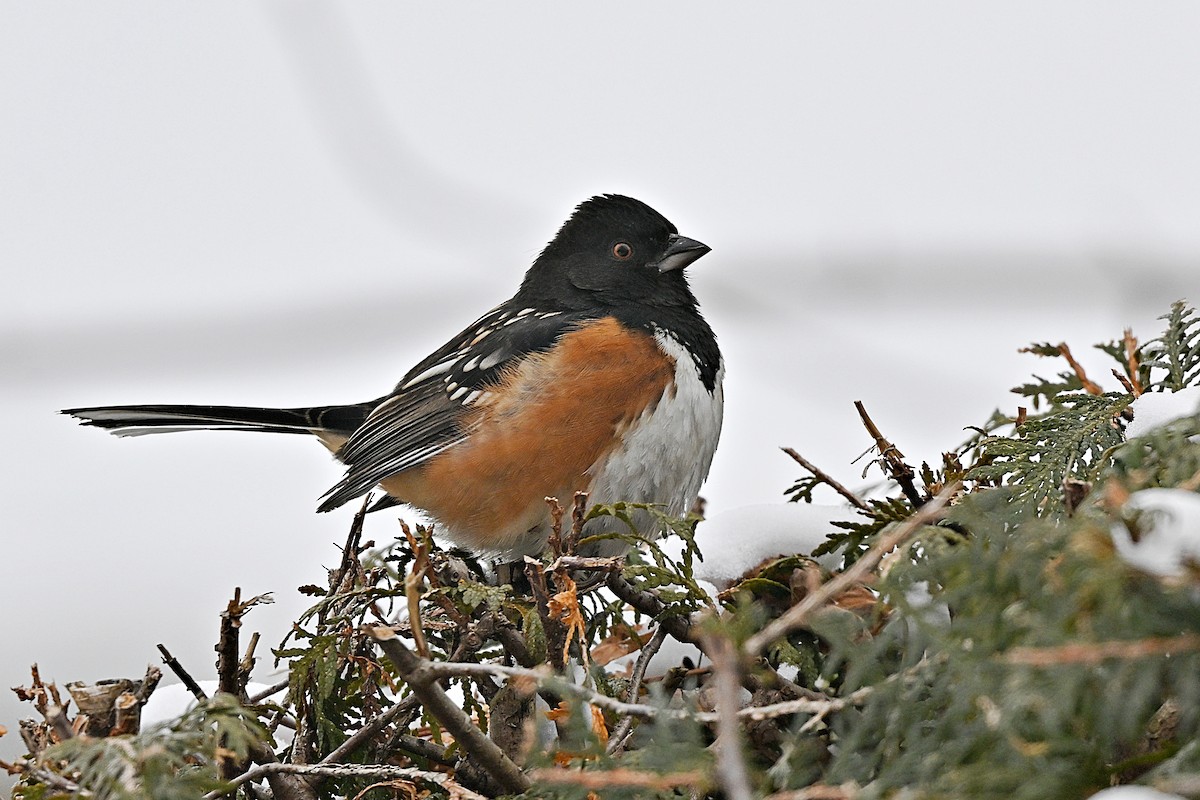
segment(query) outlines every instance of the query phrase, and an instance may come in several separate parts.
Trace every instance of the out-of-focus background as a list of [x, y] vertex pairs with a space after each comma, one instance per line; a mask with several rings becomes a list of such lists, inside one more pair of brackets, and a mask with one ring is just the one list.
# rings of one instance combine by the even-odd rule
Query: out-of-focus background
[[[689, 271], [728, 360], [726, 429], [706, 491], [710, 511], [779, 500], [799, 471], [777, 448], [787, 444], [853, 485], [869, 443], [851, 403], [862, 399], [884, 432], [913, 460], [935, 459], [998, 406], [1015, 411], [1011, 385], [1058, 368], [1015, 352], [1031, 340], [1069, 341], [1102, 382], [1108, 371], [1085, 347], [1130, 327], [1149, 338], [1172, 300], [1196, 294], [1200, 248], [1200, 6], [1190, 3], [947, 3], [657, 3], [450, 5], [253, 2], [0, 3], [0, 405], [5, 423], [0, 471], [0, 688], [26, 683], [30, 661], [57, 682], [139, 676], [164, 642], [198, 678], [212, 677], [218, 614], [235, 586], [278, 599], [247, 619], [273, 645], [307, 601], [294, 588], [323, 581], [354, 510], [316, 516], [316, 499], [341, 473], [322, 448], [305, 438], [201, 434], [118, 440], [54, 415], [62, 407], [139, 401], [300, 405], [362, 400], [382, 394], [416, 361], [513, 290], [526, 266], [579, 200], [612, 191], [644, 199], [714, 251]], [[0, 758], [20, 754], [15, 698], [0, 694]], [[377, 515], [367, 533], [381, 543], [396, 533], [396, 521]]]

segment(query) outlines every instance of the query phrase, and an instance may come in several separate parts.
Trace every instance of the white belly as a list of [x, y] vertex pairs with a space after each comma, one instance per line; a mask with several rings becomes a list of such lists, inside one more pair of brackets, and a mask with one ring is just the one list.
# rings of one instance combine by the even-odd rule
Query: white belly
[[[659, 333], [656, 338], [660, 347], [675, 360], [676, 380], [660, 401], [631, 426], [624, 438], [624, 448], [592, 467], [590, 471], [595, 477], [591, 485], [590, 503], [601, 504], [620, 501], [658, 504], [664, 512], [673, 516], [682, 516], [691, 508], [708, 473], [721, 430], [723, 414], [723, 363], [718, 370], [713, 391], [709, 392], [700, 379], [698, 370], [688, 351], [670, 335]], [[627, 532], [627, 526], [614, 518], [599, 518], [590, 522], [585, 533], [589, 535], [602, 532]], [[589, 555], [608, 555], [623, 552], [626, 548], [622, 542], [608, 541], [587, 549]], [[655, 535], [649, 515], [640, 512], [633, 517], [643, 535]]]

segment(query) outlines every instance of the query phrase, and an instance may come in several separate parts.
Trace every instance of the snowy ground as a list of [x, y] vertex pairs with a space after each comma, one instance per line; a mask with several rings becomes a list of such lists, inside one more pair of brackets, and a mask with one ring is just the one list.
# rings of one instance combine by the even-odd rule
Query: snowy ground
[[[216, 402], [287, 405], [360, 400], [381, 394], [419, 358], [508, 293], [574, 203], [595, 192], [622, 191], [650, 202], [714, 251], [693, 267], [693, 283], [728, 358], [726, 431], [706, 490], [710, 512], [778, 502], [799, 471], [777, 448], [787, 444], [852, 486], [861, 482], [853, 460], [870, 445], [851, 404], [862, 399], [881, 428], [912, 460], [935, 459], [999, 405], [1016, 408], [1008, 388], [1053, 366], [1015, 352], [1031, 340], [1068, 341], [1101, 382], [1108, 373], [1085, 347], [1129, 327], [1148, 337], [1172, 300], [1197, 295], [1200, 54], [1191, 38], [1200, 10], [1183, 3], [1129, 18], [1120, 7], [1045, 10], [1035, 27], [1005, 6], [875, 10], [869, 19], [802, 3], [732, 14], [716, 4], [639, 11], [638, 26], [580, 9], [561, 19], [531, 7], [482, 8], [455, 20], [424, 10], [260, 3], [181, 8], [132, 4], [113, 10], [70, 4], [0, 4], [0, 99], [10, 111], [0, 138], [0, 270], [0, 405], [9, 421], [0, 483], [4, 507], [0, 687], [25, 683], [30, 661], [56, 681], [140, 675], [162, 641], [199, 677], [210, 677], [219, 612], [235, 587], [278, 598], [247, 621], [275, 643], [307, 600], [294, 591], [334, 563], [352, 511], [315, 516], [316, 499], [340, 474], [321, 447], [300, 438], [198, 434], [120, 441], [53, 415], [62, 406], [128, 402]], [[14, 722], [25, 710], [0, 694], [0, 758], [20, 752]], [[367, 533], [382, 542], [395, 533], [395, 522], [376, 517]]]

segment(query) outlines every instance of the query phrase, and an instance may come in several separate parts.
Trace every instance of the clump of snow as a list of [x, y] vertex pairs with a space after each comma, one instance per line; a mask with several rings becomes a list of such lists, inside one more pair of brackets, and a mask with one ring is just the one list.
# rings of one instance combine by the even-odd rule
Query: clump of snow
[[1193, 386], [1172, 393], [1150, 392], [1140, 395], [1130, 406], [1135, 418], [1127, 425], [1126, 438], [1132, 438], [1145, 435], [1176, 420], [1200, 413], [1200, 386]]
[[[161, 724], [173, 722], [196, 705], [198, 701], [191, 692], [181, 683], [158, 686], [148, 699], [141, 712], [141, 729], [146, 730]], [[200, 688], [210, 697], [219, 690], [219, 681], [197, 681]], [[250, 682], [247, 686], [247, 695], [253, 696], [262, 692], [269, 688], [269, 684]], [[286, 744], [291, 741], [292, 731], [280, 726], [275, 735], [279, 744]]]
[[1111, 531], [1115, 547], [1121, 558], [1138, 569], [1161, 576], [1177, 576], [1183, 573], [1186, 562], [1200, 563], [1200, 495], [1186, 490], [1169, 488], [1151, 488], [1135, 492], [1125, 506], [1126, 518], [1133, 512], [1137, 512], [1138, 541], [1134, 541], [1126, 524], [1122, 522], [1115, 523]]
[[[777, 556], [809, 555], [836, 529], [831, 522], [851, 518], [854, 513], [844, 506], [826, 506], [801, 503], [779, 503], [739, 507], [715, 515], [697, 525], [695, 541], [705, 560], [695, 565], [695, 576], [721, 587], [727, 586], [764, 560]], [[840, 554], [820, 556], [817, 561], [827, 569], [837, 569], [841, 562]]]
[[[703, 653], [694, 645], [681, 642], [668, 635], [647, 666], [645, 678], [660, 677], [670, 670], [684, 665], [684, 660], [688, 659], [693, 666], [701, 666], [706, 663]], [[606, 667], [610, 673], [625, 674], [631, 671], [641, 654], [641, 649], [612, 660]], [[653, 631], [653, 627], [644, 636]]]
[[1107, 788], [1090, 796], [1089, 800], [1186, 800], [1179, 795], [1165, 793], [1147, 786], [1130, 785]]

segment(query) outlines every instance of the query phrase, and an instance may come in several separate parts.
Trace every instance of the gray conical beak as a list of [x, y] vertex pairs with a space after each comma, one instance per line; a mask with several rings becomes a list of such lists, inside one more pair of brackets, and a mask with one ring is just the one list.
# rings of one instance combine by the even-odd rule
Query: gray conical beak
[[711, 248], [696, 240], [673, 233], [669, 238], [667, 247], [662, 258], [656, 264], [658, 271], [663, 273], [682, 269], [709, 252]]

